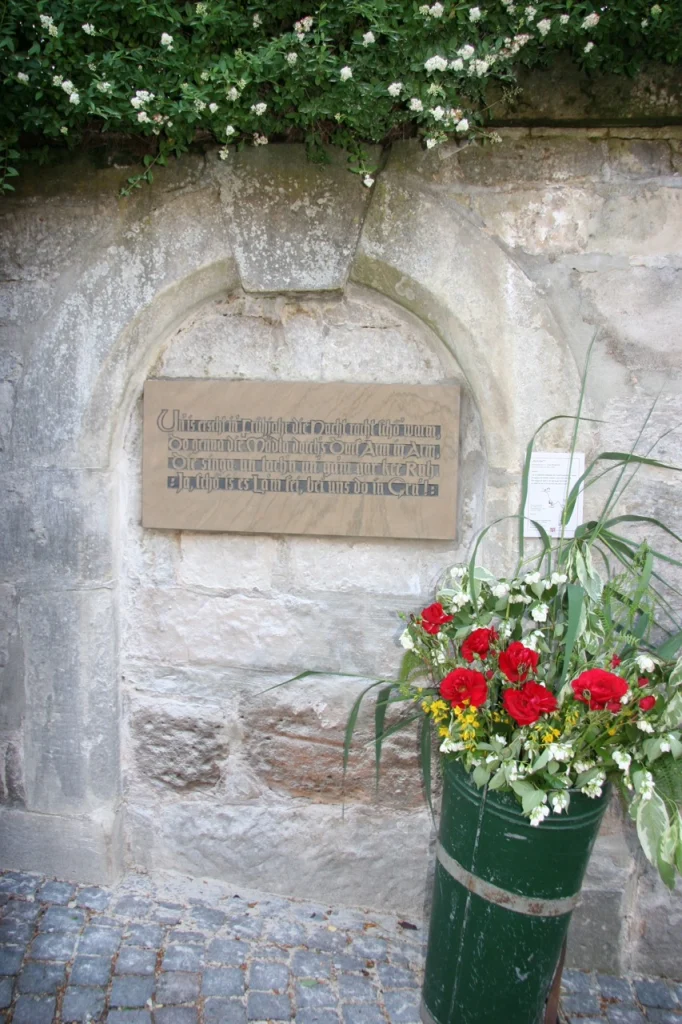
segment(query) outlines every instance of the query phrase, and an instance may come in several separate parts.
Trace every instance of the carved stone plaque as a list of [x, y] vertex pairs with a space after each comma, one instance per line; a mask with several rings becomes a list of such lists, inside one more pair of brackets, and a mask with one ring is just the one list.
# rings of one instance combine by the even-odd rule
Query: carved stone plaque
[[335, 383], [300, 383], [177, 379], [146, 381], [144, 393], [143, 519], [144, 527], [191, 530], [434, 539], [455, 538], [459, 411], [459, 387], [452, 385], [424, 386]]

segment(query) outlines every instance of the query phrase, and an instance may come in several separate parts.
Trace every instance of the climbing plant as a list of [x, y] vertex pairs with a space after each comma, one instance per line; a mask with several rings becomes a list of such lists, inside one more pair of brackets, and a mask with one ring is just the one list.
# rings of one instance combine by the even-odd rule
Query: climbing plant
[[536, 0], [531, 4], [509, 0], [438, 0], [431, 4], [394, 0], [328, 0], [318, 4], [286, 0], [180, 2], [163, 0], [0, 0], [0, 76], [4, 88], [0, 119], [0, 182], [9, 191], [22, 162], [43, 160], [51, 147], [77, 148], [99, 136], [143, 137], [144, 166], [129, 186], [153, 179], [153, 168], [202, 139], [218, 142], [223, 160], [234, 147], [303, 139], [314, 157], [325, 143], [339, 144], [351, 153], [351, 167], [371, 187], [373, 168], [363, 144], [387, 142], [404, 134], [417, 134], [429, 149], [451, 136], [463, 138], [487, 132], [486, 86], [492, 80], [512, 86], [517, 69], [547, 64], [562, 50], [593, 72], [636, 73], [643, 61], [678, 63], [682, 50], [682, 4], [677, 0]]

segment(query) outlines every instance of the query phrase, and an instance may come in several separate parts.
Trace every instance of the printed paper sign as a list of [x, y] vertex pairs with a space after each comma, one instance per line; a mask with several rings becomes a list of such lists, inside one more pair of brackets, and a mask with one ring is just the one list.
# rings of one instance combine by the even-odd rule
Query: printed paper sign
[[[524, 533], [525, 537], [538, 537], [539, 533], [530, 520], [535, 520], [541, 524], [552, 538], [561, 537], [561, 520], [568, 493], [583, 473], [585, 466], [585, 453], [542, 452], [534, 452], [531, 457], [527, 500], [525, 512]], [[577, 526], [583, 522], [583, 490], [581, 486], [573, 513], [564, 530], [564, 537], [573, 537]], [[570, 468], [570, 484], [568, 484], [569, 466]]]

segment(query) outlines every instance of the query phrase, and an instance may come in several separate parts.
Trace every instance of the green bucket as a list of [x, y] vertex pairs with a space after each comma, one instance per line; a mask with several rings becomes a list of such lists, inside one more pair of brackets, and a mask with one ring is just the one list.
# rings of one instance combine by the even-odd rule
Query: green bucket
[[537, 828], [530, 825], [514, 795], [478, 789], [458, 761], [445, 763], [442, 809], [421, 1015], [425, 1024], [538, 1024], [543, 1020], [545, 1005], [582, 881], [609, 797], [608, 791], [594, 800], [573, 791], [568, 812], [550, 815]]

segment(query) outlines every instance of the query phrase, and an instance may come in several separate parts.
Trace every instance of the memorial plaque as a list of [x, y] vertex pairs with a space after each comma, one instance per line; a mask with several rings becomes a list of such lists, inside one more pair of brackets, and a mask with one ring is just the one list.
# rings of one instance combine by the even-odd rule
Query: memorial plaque
[[455, 538], [459, 410], [459, 387], [452, 385], [424, 386], [335, 383], [295, 383], [177, 379], [146, 381], [144, 393], [143, 519], [144, 527], [193, 530], [433, 539]]

